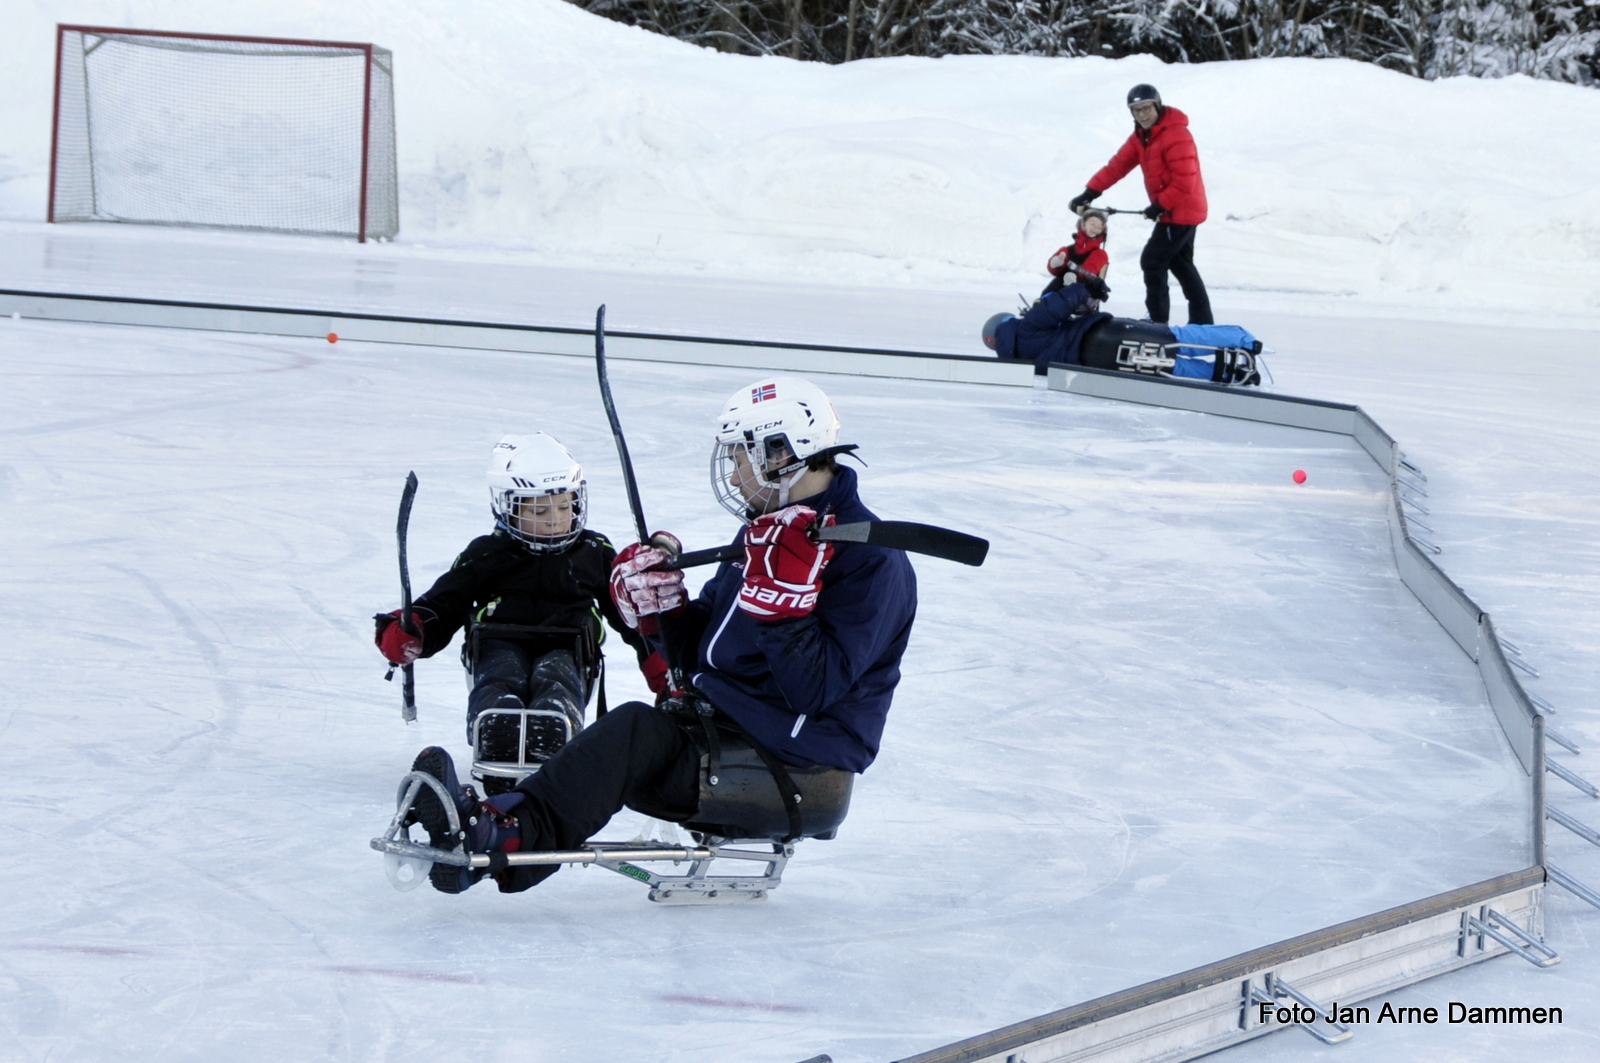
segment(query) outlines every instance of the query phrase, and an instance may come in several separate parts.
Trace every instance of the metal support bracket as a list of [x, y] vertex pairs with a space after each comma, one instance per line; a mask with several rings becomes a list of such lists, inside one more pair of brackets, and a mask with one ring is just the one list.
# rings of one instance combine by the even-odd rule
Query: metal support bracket
[[1403, 452], [1398, 457], [1400, 467], [1408, 471], [1424, 482], [1427, 482], [1427, 477], [1416, 465], [1409, 461]]
[[1561, 746], [1576, 755], [1581, 753], [1581, 749], [1570, 739], [1548, 728], [1548, 725], [1545, 732], [1546, 738]]
[[1486, 906], [1480, 909], [1480, 916], [1475, 917], [1467, 913], [1463, 913], [1463, 937], [1476, 936], [1480, 938], [1487, 936], [1537, 967], [1548, 968], [1561, 963], [1561, 957], [1550, 947], [1492, 908]]
[[1589, 796], [1600, 799], [1600, 788], [1554, 760], [1546, 760], [1546, 767], [1548, 772], [1555, 775]]
[[1596, 908], [1600, 908], [1600, 893], [1583, 884], [1553, 865], [1546, 864], [1545, 869], [1548, 880], [1555, 883]]
[[1415, 543], [1429, 550], [1436, 555], [1442, 554], [1442, 548], [1434, 544], [1430, 541], [1419, 536], [1413, 534], [1409, 536]]
[[1600, 847], [1600, 832], [1572, 816], [1556, 808], [1546, 807], [1546, 818], [1557, 823], [1592, 844]]
[[[1264, 974], [1264, 986], [1258, 985], [1252, 980], [1245, 982], [1246, 1012], [1254, 1005], [1273, 1005], [1287, 997], [1311, 1012], [1310, 1022], [1298, 1017], [1304, 1014], [1299, 1007], [1290, 1009], [1292, 1015], [1298, 1016], [1291, 1021], [1325, 1044], [1336, 1044], [1350, 1039], [1355, 1031], [1347, 1024], [1325, 1021], [1324, 1008], [1294, 986], [1272, 972]], [[1332, 1028], [1331, 1033], [1321, 1027], [1319, 1022]]]

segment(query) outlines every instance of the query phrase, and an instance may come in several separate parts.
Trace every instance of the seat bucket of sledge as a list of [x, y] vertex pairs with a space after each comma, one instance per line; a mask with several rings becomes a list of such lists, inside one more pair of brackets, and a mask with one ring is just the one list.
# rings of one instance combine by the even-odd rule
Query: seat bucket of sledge
[[[724, 743], [715, 775], [716, 783], [711, 782], [707, 757], [702, 757], [698, 811], [683, 827], [696, 832], [731, 839], [782, 841], [790, 835], [790, 823], [782, 796], [770, 770], [757, 753], [742, 741]], [[786, 768], [800, 795], [801, 838], [832, 839], [848, 812], [855, 773], [827, 766], [791, 767]]]

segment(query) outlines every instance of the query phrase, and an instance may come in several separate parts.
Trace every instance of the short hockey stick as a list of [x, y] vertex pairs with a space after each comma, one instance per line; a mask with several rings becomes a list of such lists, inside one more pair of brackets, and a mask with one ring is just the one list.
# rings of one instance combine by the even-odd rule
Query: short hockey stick
[[[412, 470], [407, 476], [400, 505], [397, 526], [398, 559], [402, 592], [401, 627], [409, 635], [418, 638], [419, 634], [412, 619], [412, 598], [407, 556], [407, 544], [409, 520], [418, 484], [416, 474]], [[414, 665], [408, 664], [403, 667], [403, 694], [402, 717], [406, 723], [414, 722], [417, 716], [414, 682]], [[394, 666], [390, 666], [386, 679], [392, 680]]]
[[[815, 535], [819, 541], [856, 542], [931, 556], [975, 567], [983, 564], [990, 545], [987, 540], [961, 532], [921, 523], [897, 521], [862, 521], [822, 528]], [[682, 554], [671, 567], [682, 569], [705, 564], [736, 560], [744, 556], [744, 546], [734, 544]]]

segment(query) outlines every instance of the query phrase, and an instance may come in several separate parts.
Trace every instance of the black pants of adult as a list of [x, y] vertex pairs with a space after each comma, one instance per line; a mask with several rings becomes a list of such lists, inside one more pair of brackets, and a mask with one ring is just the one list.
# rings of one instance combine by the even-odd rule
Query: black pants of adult
[[[572, 850], [589, 840], [623, 807], [657, 818], [676, 821], [688, 820], [698, 808], [701, 751], [688, 725], [653, 706], [637, 701], [619, 705], [579, 733], [536, 773], [516, 786], [528, 798], [514, 810], [522, 826], [522, 851]], [[556, 866], [510, 868], [502, 878], [502, 892], [516, 892], [530, 888], [556, 871]]]
[[1188, 304], [1188, 324], [1214, 324], [1208, 293], [1193, 260], [1193, 254], [1196, 226], [1157, 223], [1141, 255], [1140, 263], [1146, 286], [1146, 305], [1151, 322], [1167, 324], [1170, 316], [1169, 273], [1177, 279]]

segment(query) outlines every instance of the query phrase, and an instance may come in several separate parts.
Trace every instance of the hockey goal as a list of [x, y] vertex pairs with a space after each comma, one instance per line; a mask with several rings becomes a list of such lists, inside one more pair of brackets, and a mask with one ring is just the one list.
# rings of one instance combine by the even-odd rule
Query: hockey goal
[[58, 24], [48, 220], [125, 222], [387, 238], [399, 231], [391, 52], [371, 44], [213, 35]]

